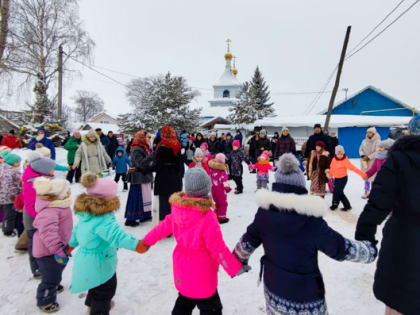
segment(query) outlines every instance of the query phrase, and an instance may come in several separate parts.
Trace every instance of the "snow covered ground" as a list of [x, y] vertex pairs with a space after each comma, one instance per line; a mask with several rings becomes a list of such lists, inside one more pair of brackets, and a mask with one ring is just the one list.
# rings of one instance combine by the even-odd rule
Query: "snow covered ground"
[[[144, 255], [124, 250], [119, 250], [118, 281], [118, 289], [114, 300], [116, 304], [112, 314], [136, 314], [155, 315], [170, 314], [177, 296], [172, 277], [172, 253], [175, 243], [174, 239], [165, 239], [153, 247]], [[346, 262], [337, 262], [320, 253], [320, 267], [324, 277], [329, 314], [352, 315], [383, 314], [384, 306], [373, 297], [372, 289], [375, 264], [365, 265]], [[0, 240], [0, 301], [0, 314], [41, 314], [36, 307], [35, 293], [39, 282], [31, 277], [27, 255], [18, 254], [13, 251], [16, 238], [6, 238], [1, 233]], [[251, 258], [250, 263], [254, 270], [233, 280], [221, 269], [220, 274], [219, 292], [224, 306], [224, 314], [253, 315], [265, 315], [265, 304], [262, 285], [258, 288], [259, 260], [263, 253], [260, 247]], [[228, 198], [229, 204], [228, 213], [231, 221], [221, 227], [227, 244], [232, 249], [253, 219], [257, 209], [254, 198], [256, 186], [255, 174], [245, 172], [244, 179], [245, 190], [243, 195], [230, 194]], [[360, 197], [363, 191], [362, 179], [352, 173], [346, 191], [354, 210], [346, 214], [339, 211], [329, 213], [326, 219], [329, 225], [348, 238], [353, 238], [356, 223], [365, 203]], [[73, 295], [68, 290], [71, 282], [72, 260], [63, 272], [63, 281], [66, 291], [58, 296], [58, 301], [61, 307], [59, 314], [86, 314], [84, 303], [85, 294]], [[125, 230], [140, 239], [153, 227], [150, 222], [134, 228], [123, 226], [124, 207], [117, 213], [118, 221]], [[65, 150], [59, 149], [57, 163], [66, 164]], [[122, 191], [122, 185], [120, 182], [120, 191], [121, 205], [125, 206], [128, 193]], [[83, 190], [79, 184], [72, 184], [73, 198]], [[331, 194], [325, 200], [331, 203]], [[26, 151], [21, 151], [21, 156], [25, 155]], [[200, 314], [196, 309], [194, 315]], [[61, 172], [60, 177], [66, 175]]]

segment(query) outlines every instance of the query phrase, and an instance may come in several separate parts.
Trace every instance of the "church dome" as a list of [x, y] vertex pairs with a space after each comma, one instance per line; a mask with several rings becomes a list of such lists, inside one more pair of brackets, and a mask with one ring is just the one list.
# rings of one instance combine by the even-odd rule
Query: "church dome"
[[235, 76], [238, 74], [238, 70], [237, 69], [233, 69], [232, 72]]
[[232, 59], [233, 57], [233, 55], [229, 52], [225, 54], [225, 59]]

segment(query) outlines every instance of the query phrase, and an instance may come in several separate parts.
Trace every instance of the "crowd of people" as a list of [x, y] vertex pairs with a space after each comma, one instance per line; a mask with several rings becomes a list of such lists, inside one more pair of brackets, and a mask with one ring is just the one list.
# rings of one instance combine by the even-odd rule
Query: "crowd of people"
[[[90, 314], [109, 314], [117, 287], [117, 249], [122, 248], [144, 254], [162, 239], [173, 236], [177, 244], [173, 252], [174, 283], [179, 295], [171, 313], [175, 315], [189, 315], [197, 306], [202, 314], [222, 314], [222, 303], [217, 289], [219, 264], [232, 278], [249, 271], [248, 259], [261, 244], [265, 253], [261, 260], [260, 277], [264, 284], [267, 314], [327, 314], [326, 294], [317, 259], [319, 250], [337, 261], [371, 263], [379, 256], [374, 288], [375, 296], [387, 306], [387, 314], [416, 314], [420, 312], [419, 295], [420, 274], [417, 269], [419, 233], [417, 179], [420, 174], [420, 116], [409, 123], [410, 134], [395, 141], [391, 139], [382, 140], [375, 128], [369, 128], [360, 148], [361, 170], [351, 163], [335, 134], [324, 134], [320, 125], [314, 125], [314, 133], [299, 152], [286, 126], [270, 140], [265, 129], [255, 133], [247, 143], [248, 151], [245, 157], [244, 139], [239, 129], [234, 137], [230, 133], [219, 135], [213, 132], [209, 135], [178, 133], [170, 126], [163, 126], [154, 138], [144, 129], [137, 132], [125, 149], [110, 131], [105, 137], [101, 130], [90, 130], [83, 136], [76, 130], [64, 143], [68, 166], [57, 165], [55, 147], [41, 128], [27, 147], [34, 151], [27, 154], [21, 175], [21, 158], [12, 150], [21, 146], [11, 131], [0, 142], [10, 148], [1, 152], [0, 169], [0, 208], [3, 235], [20, 237], [15, 249], [28, 252], [29, 270], [41, 281], [35, 294], [39, 310], [48, 313], [58, 312], [57, 293], [64, 289], [61, 284], [62, 274], [73, 252], [72, 293], [88, 292], [85, 301]], [[232, 251], [225, 245], [220, 225], [229, 222], [227, 194], [234, 188], [237, 195], [243, 193], [244, 161], [257, 178], [257, 214]], [[348, 180], [348, 169], [364, 178], [364, 196], [368, 202], [358, 221], [354, 240], [346, 238], [328, 226], [323, 217], [343, 204], [343, 211], [352, 210], [344, 191]], [[118, 226], [114, 212], [121, 207], [118, 185], [121, 178], [128, 196], [125, 208], [125, 226], [134, 227], [152, 219], [154, 228], [141, 239], [137, 239]], [[74, 179], [86, 188], [72, 203], [70, 186]], [[376, 229], [392, 213], [384, 229], [381, 249], [377, 250]], [[332, 205], [328, 208], [324, 199], [329, 183], [333, 192]], [[272, 191], [268, 189], [269, 172], [275, 173]], [[54, 177], [56, 171], [67, 171], [66, 180]], [[115, 179], [108, 178], [110, 168], [115, 168]], [[72, 209], [78, 218], [78, 223], [74, 226]], [[306, 189], [305, 171], [311, 189]]]

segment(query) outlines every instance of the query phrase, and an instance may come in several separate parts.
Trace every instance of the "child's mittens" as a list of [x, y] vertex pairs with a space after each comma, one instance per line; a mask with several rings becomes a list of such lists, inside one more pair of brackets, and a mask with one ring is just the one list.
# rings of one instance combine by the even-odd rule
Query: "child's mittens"
[[141, 254], [145, 253], [149, 248], [150, 246], [145, 243], [144, 240], [140, 240], [142, 241], [139, 241], [136, 247], [136, 252], [140, 253]]
[[357, 241], [353, 240], [345, 239], [345, 249], [346, 255], [344, 260], [355, 262], [364, 263], [366, 264], [371, 263], [375, 260], [378, 254], [378, 250], [375, 244], [369, 241]]
[[69, 245], [66, 245], [65, 247], [65, 251], [68, 256], [71, 256], [71, 254], [74, 249], [74, 248]]
[[225, 184], [224, 182], [224, 189], [226, 193], [232, 192], [231, 191], [232, 189], [228, 183], [227, 181]]
[[57, 263], [64, 266], [68, 263], [69, 259], [69, 257], [65, 254], [55, 254], [54, 257]]

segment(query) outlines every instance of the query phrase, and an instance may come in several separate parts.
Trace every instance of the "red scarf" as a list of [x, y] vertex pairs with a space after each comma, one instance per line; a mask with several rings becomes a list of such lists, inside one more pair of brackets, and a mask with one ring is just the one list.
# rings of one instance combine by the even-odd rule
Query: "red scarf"
[[156, 149], [156, 155], [158, 150], [161, 145], [172, 149], [175, 156], [177, 156], [181, 149], [181, 144], [178, 139], [174, 129], [173, 128], [168, 126], [164, 126], [161, 131], [161, 140]]
[[132, 150], [136, 147], [140, 147], [144, 149], [146, 153], [150, 153], [150, 145], [147, 137], [147, 133], [148, 132], [140, 130], [142, 131], [137, 132], [134, 137], [133, 140], [131, 147], [131, 151]]

